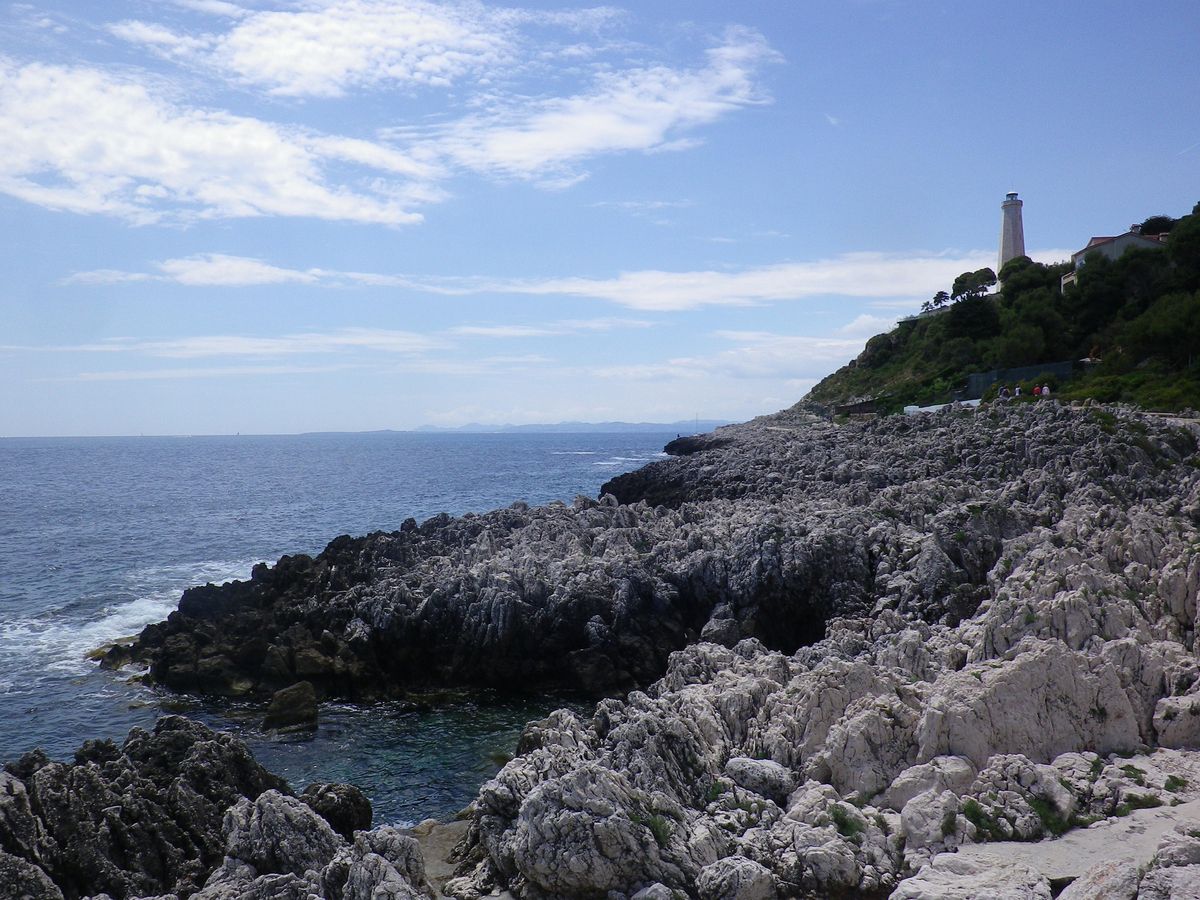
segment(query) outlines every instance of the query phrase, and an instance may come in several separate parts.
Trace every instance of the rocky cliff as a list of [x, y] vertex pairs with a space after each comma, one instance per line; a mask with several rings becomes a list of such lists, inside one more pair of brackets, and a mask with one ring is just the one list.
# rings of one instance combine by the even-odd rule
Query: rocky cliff
[[[1114, 409], [1042, 402], [836, 426], [799, 408], [690, 441], [672, 458], [609, 482], [603, 499], [406, 524], [398, 533], [336, 539], [318, 558], [286, 558], [244, 583], [191, 590], [168, 622], [146, 629], [133, 650], [159, 681], [179, 689], [249, 694], [308, 678], [328, 694], [368, 697], [433, 684], [571, 685], [622, 698], [602, 700], [588, 719], [563, 711], [527, 728], [518, 756], [480, 790], [452, 894], [469, 899], [503, 888], [523, 897], [859, 897], [1052, 896], [1048, 876], [1035, 870], [944, 861], [946, 849], [1111, 825], [1130, 815], [1188, 813], [1200, 774], [1200, 672], [1194, 633], [1200, 587], [1200, 458], [1195, 427]], [[1132, 892], [1200, 877], [1200, 843], [1183, 832], [1157, 875], [1135, 867]]]
[[[1200, 675], [1194, 635], [1200, 588], [1200, 476], [1194, 431], [1121, 412], [1044, 404], [880, 421], [841, 429], [766, 421], [725, 447], [634, 473], [615, 488], [634, 494], [648, 483], [662, 503], [749, 505], [786, 533], [837, 533], [866, 570], [838, 595], [867, 599], [868, 611], [828, 620], [821, 641], [797, 648], [745, 635], [751, 617], [735, 604], [705, 626], [720, 641], [697, 643], [673, 654], [663, 679], [620, 700], [602, 700], [591, 719], [560, 712], [528, 728], [523, 752], [483, 787], [474, 807], [467, 866], [450, 890], [471, 899], [500, 884], [522, 897], [599, 896], [607, 890], [648, 899], [680, 891], [698, 897], [1051, 897], [1050, 879], [1039, 871], [938, 855], [961, 845], [1056, 835], [1073, 828], [1102, 828], [1144, 808], [1190, 815], [1200, 769], [1200, 749]], [[1187, 845], [1157, 874], [1122, 868], [1128, 893], [1078, 895], [1137, 897], [1185, 897], [1200, 880], [1200, 843], [1186, 828], [1172, 839]], [[792, 541], [764, 535], [762, 557], [795, 559]]]

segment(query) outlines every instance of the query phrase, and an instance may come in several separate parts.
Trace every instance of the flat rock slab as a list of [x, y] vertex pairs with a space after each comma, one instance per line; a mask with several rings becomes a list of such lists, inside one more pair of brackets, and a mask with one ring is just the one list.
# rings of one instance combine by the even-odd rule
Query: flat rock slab
[[1195, 821], [1200, 825], [1200, 798], [1172, 807], [1138, 810], [1122, 818], [1071, 831], [1059, 838], [1035, 843], [1015, 842], [993, 842], [961, 847], [955, 855], [969, 860], [993, 864], [1018, 863], [1040, 872], [1055, 883], [1079, 878], [1091, 869], [1102, 864], [1125, 860], [1139, 864], [1146, 863], [1153, 857], [1161, 838], [1180, 822]]

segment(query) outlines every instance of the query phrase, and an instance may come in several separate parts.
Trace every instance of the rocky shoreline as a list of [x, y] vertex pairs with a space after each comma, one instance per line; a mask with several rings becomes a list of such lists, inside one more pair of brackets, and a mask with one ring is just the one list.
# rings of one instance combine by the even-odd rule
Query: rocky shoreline
[[[521, 898], [577, 897], [831, 898], [1050, 897], [1064, 883], [1028, 864], [946, 853], [954, 849], [1115, 828], [1132, 815], [1166, 817], [1156, 860], [1075, 874], [1063, 897], [1195, 897], [1200, 883], [1200, 820], [1189, 823], [1200, 788], [1200, 669], [1195, 634], [1200, 588], [1200, 430], [1120, 409], [1041, 402], [838, 424], [803, 406], [681, 443], [677, 456], [610, 481], [600, 499], [406, 523], [398, 532], [335, 540], [317, 558], [287, 557], [244, 582], [189, 590], [167, 622], [146, 628], [132, 648], [111, 650], [105, 664], [145, 663], [153, 680], [176, 690], [254, 697], [306, 680], [322, 695], [367, 700], [433, 687], [507, 684], [525, 690], [569, 687], [602, 697], [590, 719], [563, 710], [527, 727], [515, 758], [479, 790], [446, 894], [467, 900], [506, 890]], [[210, 880], [280, 876], [246, 842], [258, 804], [288, 801], [286, 790], [254, 784], [226, 796], [224, 850], [209, 831], [191, 881], [62, 888], [64, 895], [249, 897]], [[353, 897], [339, 872], [390, 865], [397, 898], [432, 891], [410, 847], [361, 831], [301, 872], [317, 892], [260, 895]], [[0, 852], [37, 866], [41, 857], [12, 850], [9, 805], [0, 807]], [[26, 785], [38, 776], [24, 760], [8, 776]], [[317, 827], [293, 815], [300, 834]]]

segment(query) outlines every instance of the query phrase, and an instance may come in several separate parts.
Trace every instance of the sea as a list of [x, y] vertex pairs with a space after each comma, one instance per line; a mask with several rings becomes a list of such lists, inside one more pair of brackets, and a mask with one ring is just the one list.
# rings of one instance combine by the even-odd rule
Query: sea
[[405, 825], [458, 813], [513, 752], [523, 724], [563, 705], [584, 709], [581, 699], [565, 695], [515, 697], [485, 692], [455, 694], [434, 705], [324, 703], [315, 733], [280, 737], [259, 729], [263, 705], [175, 695], [137, 682], [134, 671], [102, 671], [88, 653], [168, 616], [187, 586], [247, 578], [253, 565], [295, 553], [317, 554], [335, 536], [397, 529], [405, 518], [487, 511], [520, 500], [536, 505], [597, 493], [605, 480], [659, 458], [674, 433], [481, 434], [385, 432], [272, 436], [61, 438], [0, 438], [0, 764], [39, 746], [54, 759], [70, 760], [84, 740], [108, 738], [120, 743], [132, 726], [151, 728], [159, 715], [181, 713], [243, 738], [263, 765], [286, 778], [296, 791], [313, 781], [345, 781], [359, 786], [373, 802], [376, 823]]

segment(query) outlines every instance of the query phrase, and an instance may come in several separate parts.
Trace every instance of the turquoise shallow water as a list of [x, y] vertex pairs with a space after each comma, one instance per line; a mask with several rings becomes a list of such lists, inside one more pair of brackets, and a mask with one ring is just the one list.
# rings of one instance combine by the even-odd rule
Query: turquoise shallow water
[[338, 534], [397, 528], [405, 518], [491, 509], [520, 499], [535, 504], [595, 494], [604, 480], [657, 458], [672, 434], [570, 434], [450, 435], [389, 433], [285, 436], [168, 438], [0, 439], [0, 762], [40, 745], [54, 758], [68, 758], [85, 738], [122, 739], [132, 725], [147, 727], [164, 711], [181, 711], [246, 738], [262, 762], [300, 787], [312, 780], [344, 780], [360, 785], [373, 800], [378, 822], [408, 822], [449, 815], [461, 808], [513, 747], [523, 722], [574, 701], [570, 697], [510, 698], [477, 694], [421, 711], [394, 704], [363, 709], [326, 703], [319, 731], [309, 738], [273, 739], [257, 730], [258, 708], [181, 698], [128, 682], [122, 674], [101, 672], [84, 654], [110, 640], [132, 635], [173, 610], [183, 589], [193, 584], [247, 577], [253, 564], [291, 552], [317, 553]]

